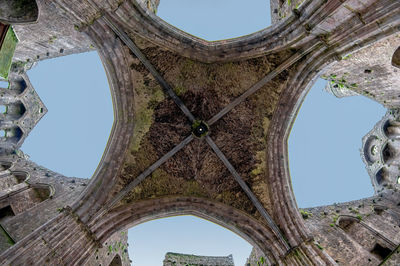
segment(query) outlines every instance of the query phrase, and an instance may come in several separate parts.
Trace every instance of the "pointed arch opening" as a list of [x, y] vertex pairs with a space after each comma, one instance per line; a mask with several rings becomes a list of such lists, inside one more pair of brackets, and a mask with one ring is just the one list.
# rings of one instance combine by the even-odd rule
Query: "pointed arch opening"
[[[201, 1], [193, 1], [165, 0], [160, 2], [158, 8], [155, 9], [155, 13], [162, 19], [168, 23], [190, 34], [208, 41], [212, 41], [235, 38], [253, 33], [263, 29], [271, 25], [270, 10], [270, 6], [269, 1], [257, 0], [250, 3], [238, 0], [229, 0], [213, 1], [209, 0]], [[225, 14], [222, 19], [221, 13]]]
[[[371, 183], [370, 177], [360, 156], [361, 140], [384, 115], [386, 110], [379, 104], [363, 96], [357, 96], [342, 98], [338, 98], [325, 91], [326, 81], [319, 79], [310, 90], [305, 98], [294, 122], [288, 142], [290, 172], [293, 188], [297, 203], [301, 208], [333, 204], [339, 202], [344, 202], [372, 196], [374, 192]], [[368, 142], [366, 153], [368, 163], [372, 164], [380, 159], [380, 149], [376, 138], [372, 135]], [[377, 182], [383, 182], [383, 175], [377, 175]], [[388, 151], [387, 158], [391, 158], [392, 153]]]

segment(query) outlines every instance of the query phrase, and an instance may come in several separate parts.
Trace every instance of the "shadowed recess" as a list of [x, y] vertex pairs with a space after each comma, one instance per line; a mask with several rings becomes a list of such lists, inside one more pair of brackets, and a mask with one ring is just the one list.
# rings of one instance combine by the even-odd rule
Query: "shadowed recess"
[[0, 21], [8, 24], [12, 24], [25, 23], [34, 22], [38, 19], [39, 11], [38, 6], [35, 0], [2, 0], [0, 3], [0, 11], [1, 9], [0, 17]]

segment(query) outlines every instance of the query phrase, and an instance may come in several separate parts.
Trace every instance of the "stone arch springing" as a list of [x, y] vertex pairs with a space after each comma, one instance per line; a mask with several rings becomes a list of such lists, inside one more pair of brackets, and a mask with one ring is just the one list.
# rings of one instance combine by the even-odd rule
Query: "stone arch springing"
[[374, 256], [381, 260], [383, 260], [395, 249], [398, 244], [394, 243], [386, 237], [367, 224], [363, 222], [360, 218], [355, 217], [346, 215], [341, 215], [338, 219], [336, 223], [343, 231], [364, 248], [370, 252]]
[[[262, 251], [271, 263], [277, 263], [283, 257], [287, 250], [277, 237], [273, 234], [271, 230], [246, 214], [227, 205], [201, 198], [181, 197], [175, 198], [166, 198], [142, 201], [131, 204], [115, 209], [111, 212], [99, 223], [93, 226], [92, 230], [97, 236], [100, 242], [106, 241], [112, 234], [121, 230], [125, 230], [137, 225], [151, 220], [176, 216], [185, 215], [189, 215], [204, 219], [217, 224], [235, 233], [255, 247]], [[135, 214], [131, 213], [134, 208]]]
[[400, 68], [400, 47], [398, 47], [394, 53], [392, 57], [392, 65], [395, 67]]

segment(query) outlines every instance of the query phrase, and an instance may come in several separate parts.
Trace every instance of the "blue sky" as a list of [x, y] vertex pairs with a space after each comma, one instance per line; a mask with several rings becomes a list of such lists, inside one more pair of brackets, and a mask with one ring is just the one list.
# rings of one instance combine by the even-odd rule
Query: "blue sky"
[[[43, 61], [27, 73], [33, 85], [49, 111], [32, 131], [22, 147], [23, 151], [31, 156], [32, 160], [44, 166], [68, 176], [90, 178], [99, 163], [110, 133], [113, 118], [111, 98], [103, 66], [96, 52], [92, 52]], [[289, 154], [292, 183], [299, 207], [314, 206], [346, 201], [371, 196], [373, 192], [370, 180], [359, 155], [362, 138], [384, 114], [385, 109], [380, 105], [362, 96], [339, 99], [323, 91], [324, 81], [319, 80], [307, 96], [299, 113], [289, 139]], [[152, 221], [137, 226], [129, 230], [129, 252], [135, 266], [152, 266], [161, 265], [167, 251], [202, 255], [226, 256], [233, 253], [235, 265], [244, 265], [252, 247], [244, 240], [233, 233], [213, 223], [191, 216], [181, 216]], [[169, 23], [199, 37], [209, 40], [216, 40], [242, 36], [265, 28], [270, 24], [269, 5], [265, 0], [250, 1], [228, 0], [170, 0], [162, 1], [158, 9], [158, 15]]]

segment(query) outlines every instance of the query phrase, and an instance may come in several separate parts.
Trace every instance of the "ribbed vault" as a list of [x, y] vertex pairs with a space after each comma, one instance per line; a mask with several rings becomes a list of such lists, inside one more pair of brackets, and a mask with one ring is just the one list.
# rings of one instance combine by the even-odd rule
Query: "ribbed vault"
[[[279, 263], [292, 265], [335, 264], [328, 254], [313, 243], [313, 237], [306, 228], [297, 208], [291, 187], [287, 157], [287, 140], [291, 126], [304, 96], [321, 70], [335, 60], [376, 40], [397, 32], [400, 22], [398, 18], [399, 2], [389, 0], [369, 1], [360, 7], [357, 1], [319, 0], [307, 1], [283, 22], [258, 33], [229, 41], [207, 42], [188, 35], [168, 25], [133, 1], [125, 1], [116, 8], [107, 9], [101, 1], [89, 1], [79, 5], [71, 1], [58, 0], [59, 4], [82, 23], [77, 27], [88, 35], [98, 50], [107, 72], [114, 104], [115, 122], [102, 160], [93, 178], [79, 200], [55, 219], [6, 252], [1, 258], [11, 263], [27, 261], [29, 251], [45, 258], [51, 254], [51, 247], [20, 251], [19, 247], [36, 241], [34, 235], [45, 229], [44, 237], [52, 239], [49, 228], [57, 228], [57, 224], [69, 224], [64, 228], [59, 228], [60, 238], [70, 226], [71, 216], [84, 230], [87, 237], [70, 236], [70, 255], [60, 249], [66, 246], [58, 245], [61, 262], [68, 259], [77, 264], [85, 262], [85, 252], [78, 249], [82, 244], [92, 249], [115, 231], [146, 220], [180, 214], [192, 214], [212, 220], [238, 233], [262, 249]], [[206, 136], [196, 138], [191, 132], [201, 121], [210, 129]], [[340, 12], [350, 8], [354, 11], [344, 21]]]

